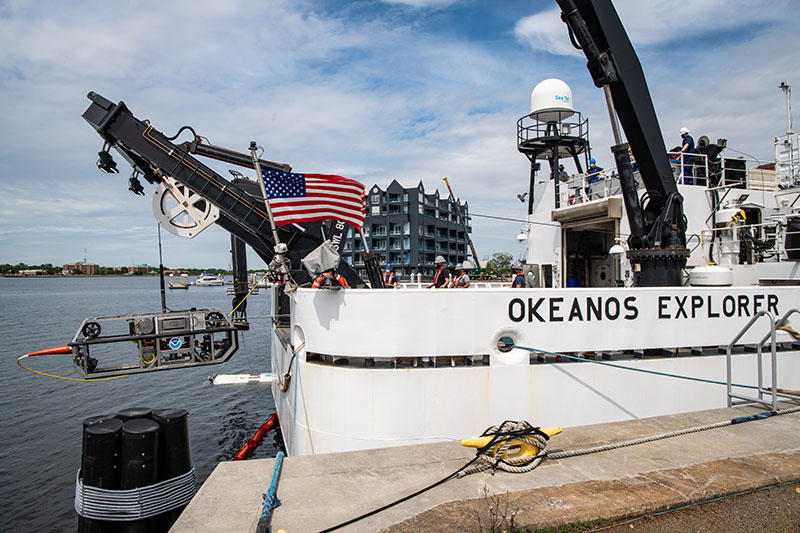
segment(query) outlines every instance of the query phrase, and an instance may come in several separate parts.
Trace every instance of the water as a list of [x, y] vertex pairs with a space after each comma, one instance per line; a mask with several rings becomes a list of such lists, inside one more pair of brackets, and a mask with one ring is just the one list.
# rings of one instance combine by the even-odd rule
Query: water
[[[262, 325], [240, 335], [240, 351], [226, 364], [150, 373], [106, 382], [88, 383], [52, 379], [27, 372], [16, 366], [15, 359], [28, 352], [68, 344], [84, 318], [161, 311], [158, 277], [127, 277], [23, 278], [0, 278], [0, 355], [3, 371], [0, 377], [3, 410], [0, 422], [0, 531], [75, 531], [78, 519], [73, 507], [75, 476], [80, 464], [82, 420], [88, 416], [115, 412], [126, 407], [183, 408], [189, 412], [193, 460], [200, 482], [206, 479], [219, 461], [230, 460], [275, 409], [268, 385], [212, 386], [207, 377], [216, 373], [269, 372], [269, 330], [264, 319], [251, 321]], [[166, 290], [169, 309], [218, 308], [227, 313], [232, 305], [224, 287], [193, 287], [188, 290]], [[41, 372], [70, 377], [81, 377], [73, 371], [69, 354], [26, 358], [25, 365]], [[248, 298], [249, 316], [271, 314], [270, 290]], [[274, 431], [260, 446], [255, 457], [275, 456], [278, 446]]]

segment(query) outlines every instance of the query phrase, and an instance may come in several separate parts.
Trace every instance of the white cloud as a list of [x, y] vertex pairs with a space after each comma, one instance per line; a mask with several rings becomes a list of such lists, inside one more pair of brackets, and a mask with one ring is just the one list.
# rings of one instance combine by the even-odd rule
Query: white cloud
[[[797, 7], [787, 0], [775, 2], [757, 1], [737, 4], [735, 8], [726, 0], [708, 0], [689, 2], [682, 0], [620, 0], [614, 3], [619, 16], [633, 45], [658, 45], [739, 28], [745, 36], [751, 36], [757, 24], [777, 22], [783, 20], [785, 13]], [[560, 19], [560, 9], [556, 7], [520, 19], [515, 26], [514, 33], [517, 39], [534, 50], [543, 51], [551, 54], [584, 57], [570, 43], [566, 24]], [[698, 55], [707, 51], [698, 47]], [[714, 48], [714, 43], [708, 43], [708, 48]]]
[[514, 29], [514, 34], [519, 41], [526, 44], [534, 50], [538, 50], [558, 55], [581, 57], [581, 52], [575, 49], [568, 38], [567, 28], [560, 18], [560, 9], [553, 8], [524, 18], [518, 21]]

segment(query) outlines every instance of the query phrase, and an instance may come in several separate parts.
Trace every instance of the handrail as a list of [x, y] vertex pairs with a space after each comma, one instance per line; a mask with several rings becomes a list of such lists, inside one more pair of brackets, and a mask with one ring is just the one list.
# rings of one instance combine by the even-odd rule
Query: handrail
[[[777, 371], [776, 364], [777, 360], [776, 349], [776, 329], [774, 316], [769, 311], [759, 311], [734, 338], [727, 346], [726, 355], [726, 359], [728, 407], [733, 407], [733, 398], [737, 398], [746, 402], [753, 402], [771, 406], [773, 411], [777, 410]], [[758, 387], [758, 398], [753, 398], [733, 393], [732, 388], [732, 351], [734, 346], [755, 323], [761, 316], [765, 316], [769, 319], [770, 325], [770, 332], [764, 340], [771, 337], [772, 387], [772, 402], [768, 403], [763, 400], [763, 395], [765, 391], [763, 388], [762, 367], [762, 351], [763, 341], [757, 345]]]
[[[777, 375], [776, 330], [787, 323], [790, 316], [800, 313], [800, 308], [792, 308], [776, 321], [773, 315], [766, 311], [761, 311], [755, 314], [752, 318], [727, 347], [726, 356], [728, 407], [733, 406], [733, 398], [737, 398], [746, 402], [755, 402], [771, 407], [772, 411], [777, 411], [777, 400], [778, 396], [787, 398], [798, 399], [798, 395], [779, 391], [777, 385]], [[732, 361], [731, 357], [733, 347], [754, 324], [762, 316], [767, 316], [770, 322], [770, 330], [756, 345], [757, 350], [758, 398], [754, 398], [732, 393]], [[762, 348], [769, 338], [771, 341], [771, 374], [772, 386], [766, 390], [763, 385], [763, 373]], [[770, 393], [772, 398], [771, 403], [764, 400], [764, 393]]]

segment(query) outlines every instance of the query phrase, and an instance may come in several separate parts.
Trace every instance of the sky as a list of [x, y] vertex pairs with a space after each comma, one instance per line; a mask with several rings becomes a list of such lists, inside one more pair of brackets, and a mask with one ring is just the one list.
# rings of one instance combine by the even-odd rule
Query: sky
[[[601, 166], [610, 167], [612, 137], [602, 91], [593, 86], [582, 56], [572, 47], [554, 2], [505, 0], [263, 1], [79, 1], [0, 1], [0, 199], [0, 263], [63, 264], [84, 260], [106, 266], [159, 263], [157, 226], [151, 206], [154, 187], [144, 182], [146, 197], [127, 192], [128, 165], [117, 155], [120, 174], [104, 174], [95, 167], [102, 140], [80, 116], [90, 104], [85, 95], [92, 90], [115, 102], [123, 100], [135, 115], [169, 136], [188, 124], [212, 143], [245, 152], [252, 139], [265, 148], [264, 158], [290, 164], [298, 172], [337, 174], [385, 188], [394, 178], [407, 187], [423, 181], [428, 191], [446, 192], [442, 178], [447, 176], [457, 196], [470, 202], [474, 244], [481, 259], [496, 252], [520, 253], [516, 239], [527, 209], [515, 197], [528, 189], [529, 161], [516, 150], [516, 121], [529, 112], [531, 89], [544, 78], [559, 77], [572, 87], [574, 108], [588, 118], [592, 151]], [[686, 125], [695, 137], [728, 138], [728, 153], [772, 162], [774, 137], [786, 131], [786, 99], [778, 86], [783, 79], [800, 87], [800, 3], [792, 0], [620, 0], [614, 3], [642, 63], [667, 149], [680, 144], [678, 130]], [[228, 267], [230, 236], [215, 224], [190, 241], [162, 231], [164, 264], [168, 267]], [[260, 259], [250, 254], [250, 268], [264, 267]], [[228, 167], [205, 162], [227, 177]], [[521, 221], [502, 221], [477, 215], [500, 216]]]

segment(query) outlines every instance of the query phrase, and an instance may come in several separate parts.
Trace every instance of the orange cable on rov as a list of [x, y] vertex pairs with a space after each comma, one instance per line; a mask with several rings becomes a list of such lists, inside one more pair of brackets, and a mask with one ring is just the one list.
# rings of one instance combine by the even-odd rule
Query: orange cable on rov
[[43, 355], [48, 355], [71, 354], [71, 348], [67, 345], [64, 346], [56, 347], [37, 351], [29, 353], [20, 357], [16, 361], [19, 366], [29, 372], [40, 375], [57, 379], [82, 382], [89, 382], [108, 381], [129, 376], [125, 375], [105, 378], [90, 379], [73, 378], [55, 375], [37, 371], [24, 366], [21, 361], [27, 357]]

